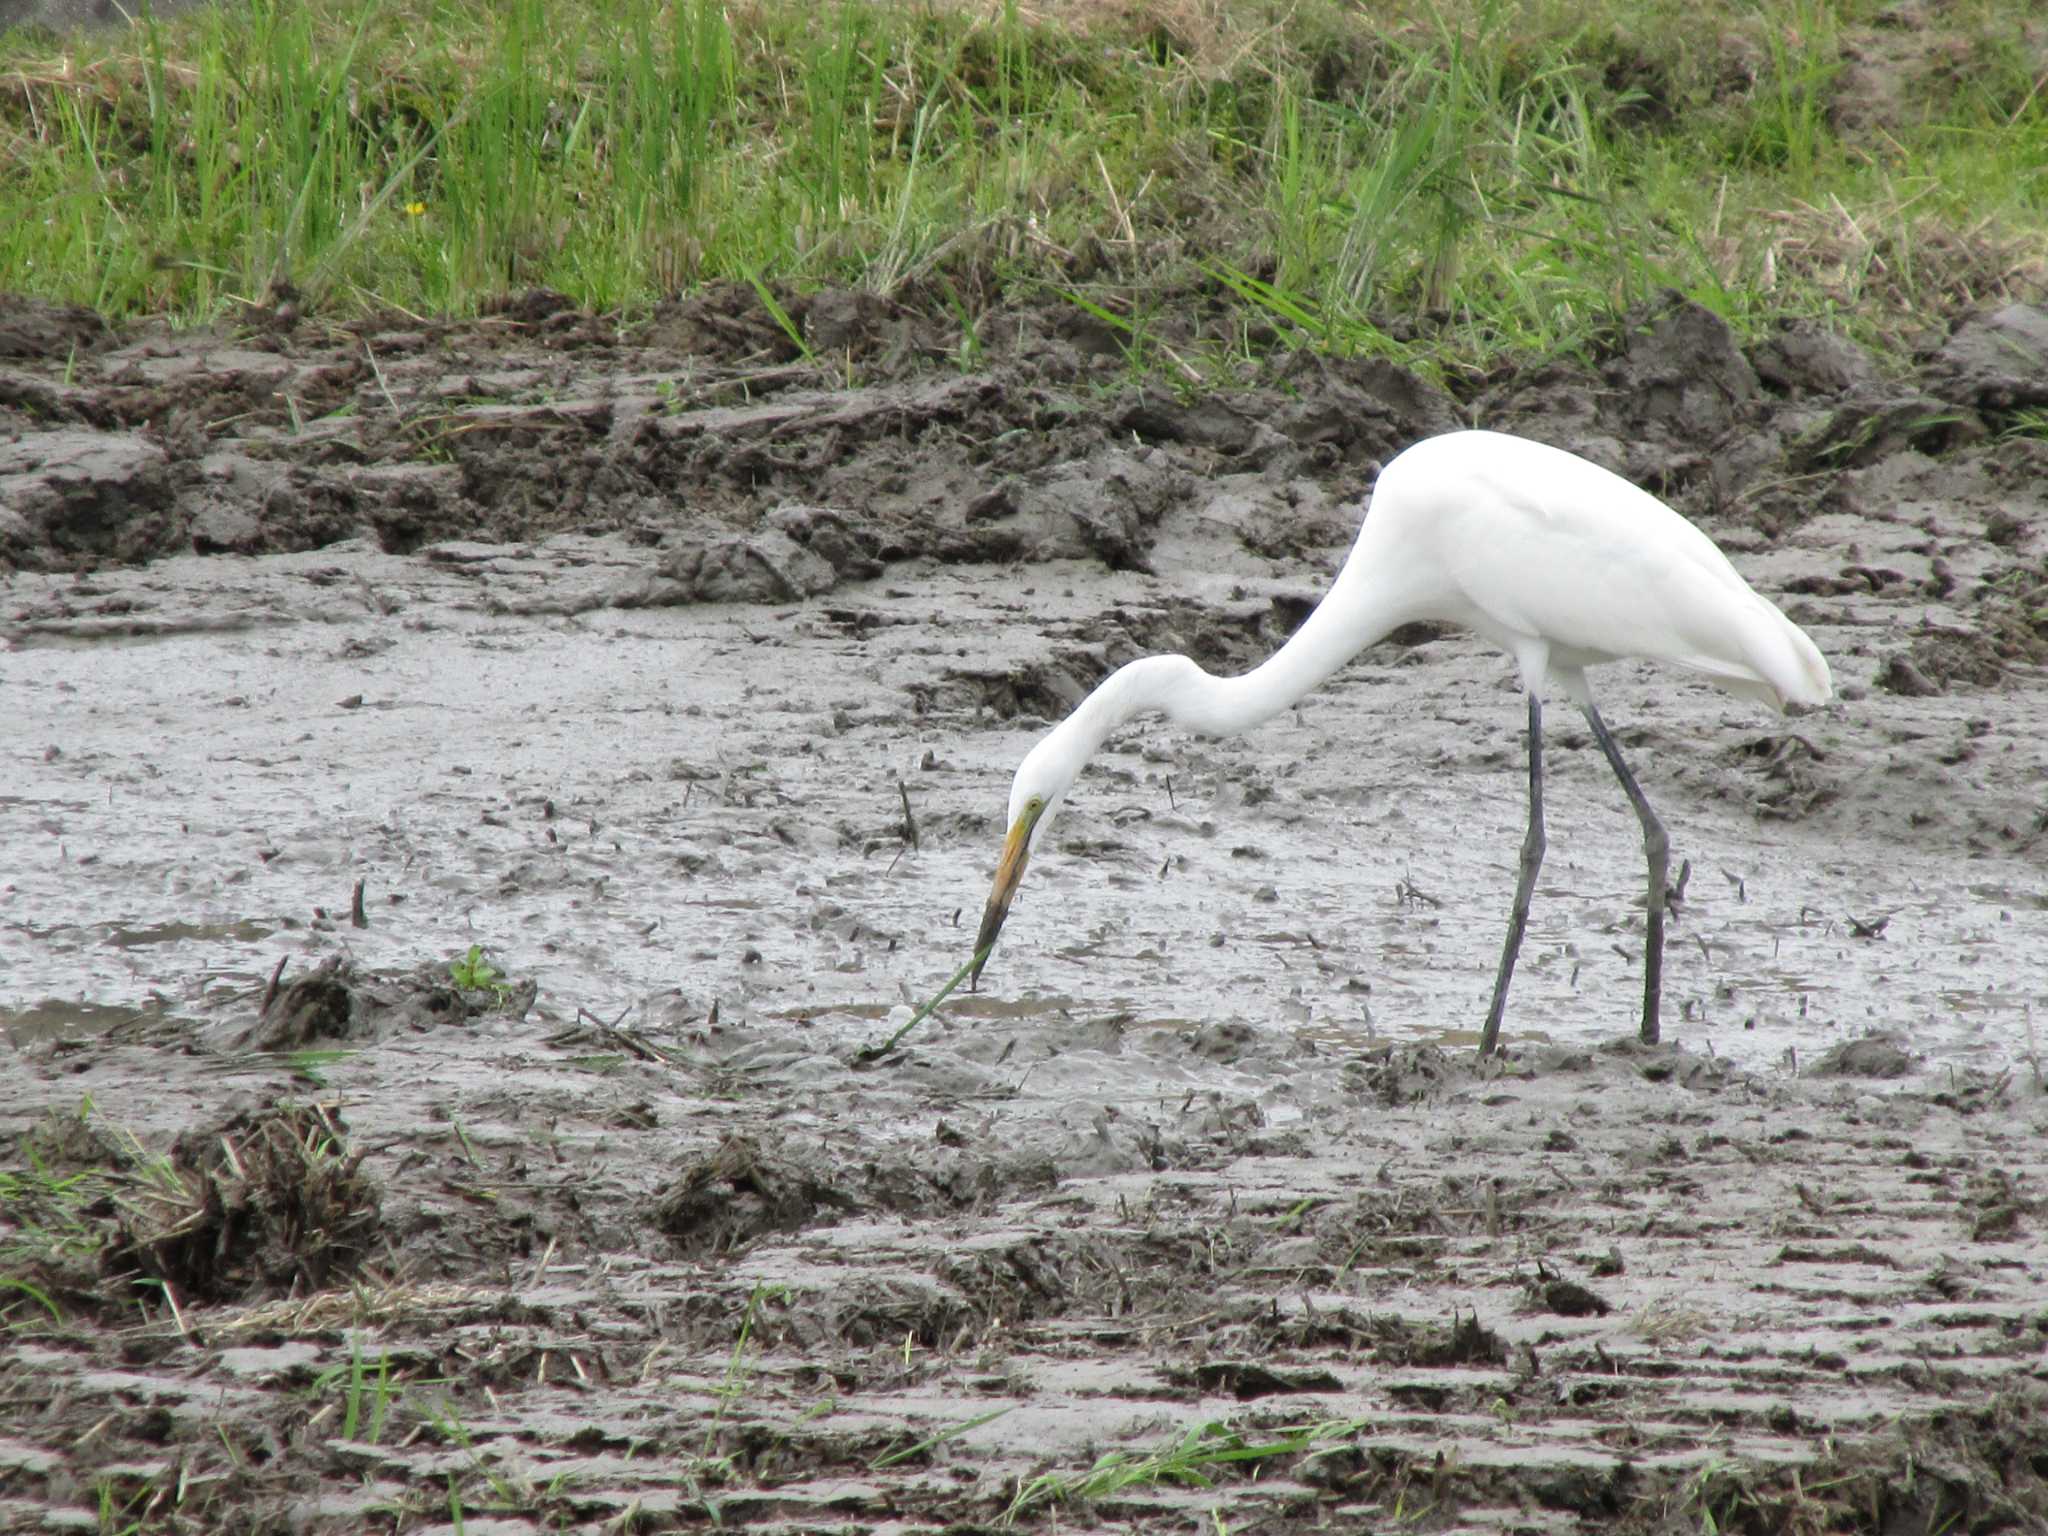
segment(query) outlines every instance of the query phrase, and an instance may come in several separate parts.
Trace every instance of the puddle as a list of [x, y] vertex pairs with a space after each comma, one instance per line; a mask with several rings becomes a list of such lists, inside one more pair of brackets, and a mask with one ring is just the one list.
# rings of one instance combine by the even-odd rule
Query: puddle
[[102, 942], [117, 948], [128, 949], [187, 942], [251, 944], [267, 938], [277, 930], [273, 927], [248, 921], [214, 924], [201, 924], [179, 921], [172, 921], [131, 928], [115, 927], [103, 930]]
[[16, 1050], [48, 1041], [75, 1041], [106, 1034], [120, 1027], [163, 1018], [163, 1009], [47, 999], [36, 1003], [0, 1007], [0, 1039]]

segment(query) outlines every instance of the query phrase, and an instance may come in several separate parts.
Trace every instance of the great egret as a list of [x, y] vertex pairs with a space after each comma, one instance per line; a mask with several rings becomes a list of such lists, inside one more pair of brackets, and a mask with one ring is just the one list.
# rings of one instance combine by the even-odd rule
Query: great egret
[[1176, 726], [1214, 737], [1244, 731], [1300, 700], [1358, 652], [1403, 623], [1428, 619], [1464, 625], [1512, 655], [1528, 697], [1529, 817], [1509, 926], [1478, 1050], [1494, 1051], [1543, 853], [1541, 699], [1553, 680], [1579, 707], [1640, 820], [1649, 865], [1642, 1040], [1658, 1041], [1668, 838], [1594, 704], [1584, 669], [1629, 656], [1671, 662], [1781, 711], [1787, 702], [1820, 705], [1833, 693], [1828, 665], [1809, 637], [1748, 585], [1709, 538], [1656, 498], [1602, 467], [1554, 447], [1491, 431], [1458, 431], [1418, 442], [1394, 458], [1380, 474], [1361, 531], [1331, 590], [1291, 639], [1266, 662], [1239, 677], [1217, 678], [1183, 655], [1160, 655], [1133, 661], [1112, 674], [1029, 752], [1015, 775], [1008, 806], [1009, 829], [980, 928], [970, 978], [977, 981], [1029, 862], [1080, 769], [1115, 729], [1142, 713], [1161, 712]]

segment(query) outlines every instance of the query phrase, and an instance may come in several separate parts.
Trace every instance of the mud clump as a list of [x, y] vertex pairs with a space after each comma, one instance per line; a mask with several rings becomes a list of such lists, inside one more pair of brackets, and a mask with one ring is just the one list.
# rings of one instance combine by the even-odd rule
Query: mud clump
[[789, 602], [831, 591], [838, 573], [828, 561], [777, 530], [745, 538], [735, 538], [708, 545], [693, 542], [664, 556], [658, 583], [632, 605], [656, 605], [662, 602]]
[[1935, 355], [1933, 366], [1946, 382], [1945, 397], [2000, 414], [2048, 404], [2048, 308], [2025, 304], [2015, 304], [1964, 320]]
[[652, 1220], [684, 1256], [705, 1257], [728, 1253], [765, 1234], [801, 1230], [825, 1212], [844, 1214], [860, 1209], [854, 1196], [834, 1187], [825, 1171], [804, 1166], [791, 1157], [765, 1151], [753, 1137], [735, 1134], [685, 1167], [653, 1203]]
[[259, 1017], [239, 1039], [241, 1049], [275, 1051], [305, 1047], [318, 1040], [344, 1040], [350, 1035], [355, 1012], [354, 999], [339, 958], [332, 958], [279, 988], [285, 964], [280, 961], [259, 1010]]
[[380, 1227], [379, 1192], [359, 1171], [364, 1155], [350, 1146], [339, 1111], [320, 1105], [279, 1106], [181, 1137], [167, 1158], [137, 1170], [105, 1267], [108, 1278], [131, 1283], [160, 1282], [184, 1301], [217, 1302], [317, 1291], [355, 1277], [369, 1257]]
[[0, 359], [64, 359], [79, 351], [91, 351], [108, 337], [109, 329], [98, 312], [83, 306], [59, 304], [20, 294], [0, 294]]
[[1877, 676], [1877, 685], [1892, 693], [1908, 697], [1938, 697], [1958, 687], [1979, 690], [1995, 687], [2009, 676], [2008, 657], [2026, 666], [2048, 651], [2048, 612], [2021, 636], [2009, 636], [1996, 631], [1964, 630], [1926, 625], [1905, 650], [1887, 656]]
[[175, 549], [174, 496], [169, 460], [161, 447], [139, 435], [57, 430], [0, 444], [0, 562], [31, 565], [104, 559], [140, 561]]
[[1382, 1363], [1434, 1367], [1503, 1363], [1507, 1358], [1508, 1348], [1498, 1334], [1481, 1323], [1476, 1313], [1453, 1318], [1448, 1330], [1418, 1330], [1412, 1327], [1380, 1327], [1376, 1353]]

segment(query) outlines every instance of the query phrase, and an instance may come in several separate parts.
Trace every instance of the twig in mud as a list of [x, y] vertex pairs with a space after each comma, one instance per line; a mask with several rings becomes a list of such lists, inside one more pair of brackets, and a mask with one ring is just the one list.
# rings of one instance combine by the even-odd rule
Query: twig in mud
[[390, 388], [369, 341], [364, 339], [364, 353], [380, 392], [389, 405], [402, 428], [410, 428], [410, 423], [405, 412], [400, 406]]
[[578, 1007], [577, 1020], [585, 1022], [601, 1036], [641, 1059], [673, 1066], [679, 1064], [676, 1057], [634, 1032], [619, 1026], [629, 1008], [621, 1011], [618, 1020], [607, 1022], [593, 1014], [586, 1008]]
[[181, 1337], [189, 1338], [193, 1337], [178, 1302], [173, 1285], [167, 1278], [156, 1282], [168, 1306], [177, 1331]]
[[1425, 906], [1433, 909], [1442, 907], [1441, 900], [1426, 892], [1411, 880], [1405, 877], [1397, 880], [1395, 891], [1398, 906]]
[[755, 391], [781, 388], [785, 385], [818, 380], [821, 370], [814, 362], [805, 362], [719, 374], [700, 383], [676, 385], [661, 398], [665, 414], [678, 414], [691, 410], [733, 402], [744, 403], [752, 400]]
[[359, 929], [366, 929], [368, 925], [365, 909], [365, 879], [359, 879], [354, 882], [351, 898], [350, 913], [351, 925]]
[[557, 1250], [557, 1239], [552, 1236], [527, 1282], [525, 1289], [530, 1290], [538, 1287], [542, 1281]]
[[1666, 888], [1666, 896], [1667, 908], [1676, 907], [1684, 902], [1692, 868], [1689, 859], [1683, 859], [1676, 882]]
[[259, 1009], [259, 1015], [267, 1014], [279, 992], [281, 979], [288, 960], [288, 956], [281, 956], [271, 974]]
[[927, 1017], [972, 973], [979, 969], [993, 949], [992, 940], [960, 967], [949, 981], [902, 1026], [880, 1045], [865, 1047], [854, 1056], [854, 1065], [862, 1066], [870, 1064], [889, 1054], [905, 1036]]
[[364, 603], [371, 611], [386, 617], [397, 610], [398, 603], [376, 592], [365, 577], [358, 573], [354, 577], [355, 585]]
[[920, 839], [908, 796], [907, 785], [899, 778], [898, 788], [903, 810], [903, 837], [913, 851], [920, 851]]
[[1876, 939], [1882, 936], [1889, 922], [1890, 913], [1883, 916], [1867, 919], [1859, 919], [1852, 915], [1848, 917], [1852, 937], [1859, 939]]

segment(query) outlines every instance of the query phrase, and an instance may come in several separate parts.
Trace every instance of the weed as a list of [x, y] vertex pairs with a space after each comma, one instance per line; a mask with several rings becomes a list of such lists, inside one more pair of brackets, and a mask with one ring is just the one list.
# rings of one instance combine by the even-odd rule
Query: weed
[[1705, 1311], [1669, 1298], [1660, 1298], [1645, 1305], [1630, 1316], [1625, 1325], [1628, 1331], [1654, 1345], [1675, 1345], [1699, 1336], [1711, 1326], [1713, 1320]]
[[[0, 1169], [0, 1323], [10, 1328], [63, 1323], [66, 1294], [92, 1292], [101, 1256], [111, 1236], [116, 1196], [122, 1185], [119, 1150], [92, 1128], [89, 1100], [77, 1116], [54, 1116], [21, 1143], [22, 1167]], [[81, 1157], [100, 1166], [74, 1166]]]
[[805, 362], [815, 362], [815, 356], [801, 330], [769, 288], [756, 273], [750, 271], [746, 276], [763, 306]]
[[149, 1528], [144, 1518], [127, 1518], [150, 1493], [146, 1488], [122, 1499], [115, 1483], [109, 1479], [95, 1483], [97, 1510], [97, 1530], [101, 1536], [139, 1536]]
[[466, 993], [484, 993], [491, 997], [493, 1007], [503, 1007], [511, 995], [513, 987], [480, 945], [472, 944], [465, 954], [451, 961], [447, 969], [451, 981], [458, 991]]
[[2038, 407], [2021, 407], [2013, 410], [2007, 414], [2001, 426], [2000, 435], [2002, 439], [2030, 439], [2048, 441], [2048, 408]]
[[749, 1293], [739, 1328], [717, 1396], [717, 1405], [706, 1432], [699, 1460], [710, 1464], [718, 1460], [714, 1453], [723, 1423], [734, 1404], [744, 1397], [751, 1373], [747, 1359], [747, 1349], [763, 1302], [786, 1300], [788, 1293], [785, 1287], [758, 1281]]
[[[391, 1377], [389, 1352], [379, 1352], [373, 1374], [365, 1365], [360, 1332], [351, 1332], [348, 1361], [320, 1373], [311, 1387], [316, 1398], [340, 1389], [342, 1396], [342, 1439], [375, 1445], [381, 1442], [390, 1409], [401, 1393]], [[364, 1413], [366, 1400], [369, 1408], [367, 1418]]]
[[1232, 1468], [1254, 1470], [1265, 1461], [1312, 1452], [1359, 1435], [1366, 1420], [1319, 1420], [1271, 1431], [1272, 1438], [1251, 1441], [1224, 1423], [1213, 1421], [1190, 1426], [1181, 1436], [1145, 1453], [1109, 1452], [1100, 1457], [1086, 1473], [1044, 1473], [1019, 1487], [1002, 1519], [1013, 1525], [1022, 1514], [1046, 1505], [1107, 1498], [1130, 1488], [1169, 1483], [1198, 1488], [1213, 1487], [1213, 1475]]
[[999, 1419], [1011, 1412], [1012, 1408], [1000, 1408], [947, 1427], [913, 1444], [881, 1455], [870, 1463], [870, 1470], [878, 1471], [920, 1455], [984, 1425]]

